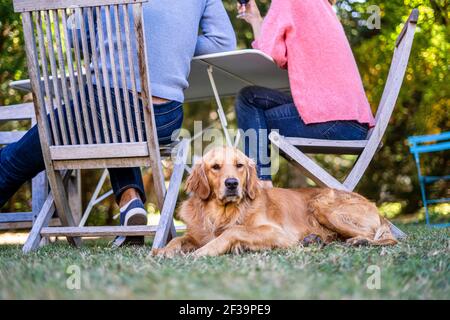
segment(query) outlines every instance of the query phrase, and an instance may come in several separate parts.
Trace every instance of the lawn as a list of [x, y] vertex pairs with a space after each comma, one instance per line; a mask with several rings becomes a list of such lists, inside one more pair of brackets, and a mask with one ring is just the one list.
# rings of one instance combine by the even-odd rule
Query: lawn
[[[74, 249], [62, 241], [42, 248], [39, 252], [24, 256], [17, 245], [0, 245], [0, 299], [59, 299], [271, 299], [450, 299], [450, 246], [448, 229], [432, 229], [422, 226], [401, 226], [411, 237], [395, 247], [362, 247], [354, 248], [338, 243], [321, 248], [316, 246], [306, 248], [298, 247], [288, 250], [233, 255], [195, 260], [181, 257], [169, 261], [146, 257], [150, 247], [112, 249], [104, 241], [88, 240], [82, 249]], [[68, 269], [72, 265], [78, 266], [81, 274], [80, 289], [67, 289]], [[368, 289], [367, 280], [372, 274], [367, 272], [370, 265], [378, 265], [381, 276], [380, 289]]]

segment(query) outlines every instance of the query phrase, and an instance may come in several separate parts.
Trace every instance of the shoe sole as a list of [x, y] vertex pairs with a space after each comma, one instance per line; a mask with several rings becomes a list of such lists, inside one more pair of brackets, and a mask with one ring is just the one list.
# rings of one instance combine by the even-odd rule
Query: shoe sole
[[[136, 226], [143, 225], [143, 226], [147, 225], [147, 213], [145, 209], [141, 208], [137, 208], [130, 210], [127, 214], [126, 219], [124, 223], [125, 226]], [[116, 248], [117, 247], [134, 245], [141, 246], [145, 244], [145, 236], [127, 236], [125, 237], [117, 237], [113, 244]]]
[[140, 208], [130, 210], [127, 214], [126, 219], [124, 225], [127, 226], [147, 225], [147, 213], [144, 209]]

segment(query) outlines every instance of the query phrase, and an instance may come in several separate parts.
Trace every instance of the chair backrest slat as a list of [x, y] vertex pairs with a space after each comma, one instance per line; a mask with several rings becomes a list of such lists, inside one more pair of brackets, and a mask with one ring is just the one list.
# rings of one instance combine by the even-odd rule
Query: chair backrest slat
[[[91, 55], [89, 51], [87, 33], [86, 27], [86, 23], [84, 18], [80, 19], [80, 28], [82, 49], [84, 65], [84, 68], [86, 76], [86, 86], [88, 90], [89, 102], [89, 110], [92, 117], [91, 117], [94, 128], [95, 141], [97, 142], [101, 141], [99, 125], [97, 114], [96, 102], [94, 94], [94, 88], [92, 79], [91, 66]], [[87, 16], [87, 12], [85, 7], [84, 9], [80, 9], [79, 13], [80, 17], [88, 17]]]
[[384, 89], [376, 115], [376, 124], [374, 128], [369, 131], [369, 139], [375, 131], [382, 137], [386, 129], [394, 109], [406, 71], [414, 38], [418, 15], [418, 10], [414, 9], [404, 27], [396, 42], [394, 53], [385, 87]]
[[[127, 86], [126, 74], [124, 53], [123, 46], [119, 44], [123, 44], [122, 39], [122, 25], [120, 21], [119, 12], [119, 8], [116, 4], [114, 7], [114, 17], [115, 27], [117, 38], [118, 48], [119, 64], [121, 79], [121, 85], [123, 90], [124, 104], [126, 122], [128, 127], [128, 135], [129, 139], [128, 142], [134, 142], [136, 141], [135, 137], [135, 133], [133, 127], [133, 123], [131, 115], [131, 110], [130, 101], [129, 97], [128, 90], [126, 90]], [[123, 9], [126, 10], [126, 8]]]
[[[78, 92], [80, 97], [79, 101], [81, 102], [81, 112], [82, 122], [78, 122], [78, 126], [82, 126], [85, 130], [87, 143], [92, 145], [94, 140], [93, 141], [92, 129], [89, 117], [88, 104], [85, 87], [82, 64], [81, 49], [79, 40], [78, 25], [77, 28], [72, 28], [72, 42], [74, 50], [74, 64], [76, 67], [76, 77], [78, 85]], [[82, 13], [80, 8], [75, 8], [75, 16], [82, 17]], [[78, 98], [74, 98], [75, 101]], [[78, 20], [83, 20], [81, 18]]]
[[[97, 85], [97, 93], [99, 105], [103, 134], [104, 140], [105, 138], [105, 143], [110, 143], [110, 137], [108, 129], [108, 123], [106, 115], [106, 110], [104, 98], [101, 85]], [[95, 25], [93, 8], [88, 8], [87, 7], [90, 44], [91, 48], [95, 48], [96, 44], [95, 37], [96, 39]], [[97, 50], [92, 50], [92, 61], [96, 83], [98, 84], [102, 83], [101, 80], [101, 76], [100, 72], [98, 54]]]
[[[41, 141], [44, 145], [48, 145], [52, 138], [50, 129], [46, 120], [47, 118], [47, 112], [45, 108], [44, 92], [40, 80], [39, 62], [38, 57], [35, 34], [34, 30], [32, 12], [26, 12], [22, 14], [23, 28], [27, 60], [28, 72], [30, 76], [31, 85], [32, 87], [36, 119], [38, 123]], [[44, 154], [45, 156], [45, 149]]]
[[[106, 88], [110, 88], [111, 83], [110, 80], [109, 75], [106, 64], [107, 58], [105, 47], [104, 45], [105, 41], [103, 24], [102, 17], [102, 12], [98, 6], [96, 9], [97, 21], [98, 35], [99, 39], [98, 39], [100, 55], [102, 63], [103, 85]], [[111, 128], [111, 133], [113, 143], [118, 143], [118, 137], [117, 132], [116, 123], [114, 119], [114, 113], [113, 109], [112, 102], [111, 90], [105, 90], [105, 94], [106, 98], [108, 114], [109, 118], [109, 124]]]
[[140, 110], [137, 106], [139, 105], [139, 100], [137, 92], [136, 77], [133, 61], [134, 61], [132, 51], [131, 32], [130, 28], [129, 7], [128, 5], [124, 5], [124, 11], [125, 39], [126, 43], [128, 63], [130, 76], [131, 86], [133, 98], [133, 102], [138, 134], [138, 141], [143, 143], [144, 139], [142, 129], [142, 122]]
[[[57, 115], [60, 123], [59, 130], [62, 140], [63, 145], [67, 145], [69, 141], [66, 129], [66, 125], [64, 120], [64, 116], [60, 86], [58, 79], [58, 73], [56, 65], [56, 60], [54, 51], [52, 30], [52, 24], [50, 20], [50, 15], [49, 11], [44, 11], [44, 16], [46, 28], [46, 33], [48, 54], [50, 62], [50, 67], [52, 78], [54, 99], [56, 105], [57, 111]], [[48, 98], [51, 99], [51, 96]]]
[[45, 100], [49, 106], [47, 111], [44, 104], [42, 107], [42, 112], [49, 112], [51, 120], [51, 129], [53, 140], [52, 142], [56, 145], [60, 145], [59, 131], [56, 125], [56, 120], [54, 112], [54, 104], [53, 95], [50, 88], [50, 83], [49, 78], [47, 57], [46, 53], [42, 21], [41, 12], [37, 12], [35, 15], [36, 21], [36, 27], [38, 39], [39, 47], [40, 65], [42, 69], [42, 73], [44, 82], [45, 95], [46, 99]]
[[[49, 132], [48, 146], [61, 146], [112, 143], [148, 142], [149, 136], [156, 137], [153, 109], [149, 111], [152, 116], [146, 117], [139, 105], [146, 100], [143, 105], [148, 108], [152, 108], [150, 86], [148, 71], [148, 63], [143, 55], [146, 51], [139, 42], [143, 38], [142, 17], [142, 3], [146, 0], [103, 0], [81, 1], [37, 0], [33, 3], [27, 0], [14, 0], [15, 9], [30, 17], [30, 34], [28, 39], [34, 39], [29, 50], [35, 50], [30, 59], [36, 58], [36, 72], [29, 77], [34, 77], [33, 91], [39, 90], [43, 103], [35, 103], [42, 116], [38, 120]], [[133, 9], [133, 17], [129, 16]], [[140, 15], [135, 17], [135, 12]]]
[[[65, 64], [65, 60], [62, 48], [63, 48], [63, 43], [61, 38], [60, 25], [60, 19], [57, 11], [53, 10], [52, 11], [53, 18], [55, 22], [55, 28], [54, 28], [56, 43], [59, 68], [60, 73], [59, 74], [61, 80], [61, 84], [64, 100], [65, 106], [70, 105], [70, 96], [69, 88], [66, 77]], [[76, 136], [75, 127], [71, 108], [70, 110], [66, 110], [66, 114], [71, 142], [72, 144], [76, 144]]]
[[[82, 123], [80, 110], [79, 99], [77, 99], [78, 92], [78, 88], [74, 66], [74, 62], [70, 48], [71, 39], [71, 35], [68, 31], [68, 19], [67, 15], [66, 10], [62, 10], [62, 17], [63, 31], [65, 39], [65, 47], [67, 62], [67, 67], [69, 76], [68, 78], [72, 100], [75, 118], [77, 133], [78, 139], [77, 141], [73, 140], [71, 144], [85, 144], [85, 139], [83, 127], [80, 125], [76, 125]], [[69, 107], [68, 114], [72, 115], [72, 111]]]
[[[105, 9], [105, 14], [107, 33], [110, 60], [110, 64], [112, 72], [113, 84], [115, 99], [115, 103], [118, 119], [121, 142], [125, 142], [126, 140], [125, 125], [121, 100], [120, 93], [120, 89], [118, 77], [118, 71], [116, 63], [116, 52], [114, 44], [113, 35], [113, 30], [110, 7], [106, 6]], [[117, 30], [115, 30], [116, 34], [117, 36]]]

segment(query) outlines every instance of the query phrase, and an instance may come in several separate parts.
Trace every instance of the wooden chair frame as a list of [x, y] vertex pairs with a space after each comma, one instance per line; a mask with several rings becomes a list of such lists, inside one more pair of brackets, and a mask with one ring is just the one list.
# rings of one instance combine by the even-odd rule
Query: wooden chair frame
[[[318, 185], [344, 190], [353, 191], [364, 174], [375, 154], [381, 145], [383, 136], [387, 128], [395, 106], [401, 87], [409, 60], [419, 14], [418, 9], [414, 9], [408, 19], [396, 42], [394, 55], [388, 77], [376, 116], [376, 126], [369, 131], [367, 140], [356, 141], [327, 140], [284, 137], [276, 132], [272, 132], [269, 136], [270, 141], [301, 169], [304, 174], [311, 179]], [[357, 154], [358, 158], [354, 166], [343, 183], [339, 181], [317, 164], [309, 157], [304, 153], [317, 154]], [[395, 227], [394, 233], [399, 237], [403, 237], [405, 235]]]
[[[40, 237], [65, 236], [71, 244], [80, 245], [80, 237], [127, 235], [156, 235], [154, 246], [161, 247], [176, 233], [172, 217], [178, 192], [185, 166], [177, 166], [171, 180], [170, 193], [166, 200], [166, 189], [152, 103], [151, 87], [142, 4], [148, 0], [80, 0], [64, 1], [42, 0], [14, 0], [15, 12], [22, 12], [22, 18], [29, 75], [31, 82], [37, 121], [46, 169], [51, 191], [38, 218], [39, 222], [31, 233], [24, 249], [25, 253], [34, 249]], [[64, 184], [72, 170], [110, 168], [134, 167], [151, 166], [153, 174], [155, 190], [159, 207], [162, 213], [161, 222], [158, 227], [78, 227], [70, 208]], [[100, 103], [101, 123], [95, 116], [89, 121], [89, 114], [96, 114], [93, 79], [106, 88], [112, 87], [115, 93], [106, 92], [106, 100], [101, 92], [101, 86], [97, 86]], [[141, 125], [141, 116], [137, 107], [133, 112], [128, 92], [119, 85], [125, 84], [128, 75], [131, 81], [134, 106], [138, 106], [138, 100], [142, 99], [144, 126]], [[68, 33], [68, 12], [74, 12], [82, 17], [78, 23], [76, 32]], [[46, 228], [50, 214], [56, 209], [64, 227], [58, 228]], [[188, 142], [181, 141], [177, 149], [177, 163], [187, 157]], [[110, 61], [112, 70], [111, 79], [105, 64], [98, 61]], [[71, 99], [74, 104], [74, 109], [64, 111], [64, 105], [69, 107]], [[120, 98], [121, 89], [125, 93], [123, 107]], [[113, 93], [116, 98], [116, 112], [111, 99]], [[119, 44], [116, 49], [113, 40], [113, 32]], [[137, 50], [137, 59], [132, 53], [133, 44]], [[114, 117], [115, 111], [118, 115], [118, 125]], [[137, 128], [135, 132], [133, 125], [133, 115]], [[102, 16], [106, 21], [106, 29], [103, 25]], [[70, 97], [82, 97], [79, 101]], [[109, 41], [106, 49], [104, 39]], [[69, 75], [67, 81], [65, 75], [67, 70]], [[82, 73], [86, 73], [85, 82]], [[79, 125], [84, 119], [84, 126]], [[141, 89], [138, 93], [138, 83]], [[81, 39], [77, 38], [79, 32]]]
[[[0, 213], [0, 230], [30, 228], [32, 223], [36, 218], [47, 196], [48, 191], [47, 184], [47, 180], [44, 172], [33, 178], [31, 187], [32, 193], [32, 212], [8, 213]], [[27, 120], [31, 120], [31, 125], [35, 124], [34, 108], [33, 103], [25, 103], [16, 105], [0, 107], [0, 122]], [[15, 142], [21, 139], [26, 133], [26, 131], [12, 131], [10, 132], [0, 131], [0, 145], [7, 145]]]

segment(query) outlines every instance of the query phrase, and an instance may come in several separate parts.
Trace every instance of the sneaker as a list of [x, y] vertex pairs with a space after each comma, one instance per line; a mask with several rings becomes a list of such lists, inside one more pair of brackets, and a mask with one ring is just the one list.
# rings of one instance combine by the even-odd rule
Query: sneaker
[[147, 212], [144, 205], [140, 199], [133, 199], [120, 209], [120, 225], [126, 226], [147, 225]]
[[[134, 199], [121, 208], [120, 209], [120, 224], [123, 226], [128, 226], [147, 225], [147, 212], [145, 209], [144, 205], [140, 199]], [[113, 242], [113, 246], [118, 247], [125, 245], [144, 245], [144, 236], [118, 236]]]

